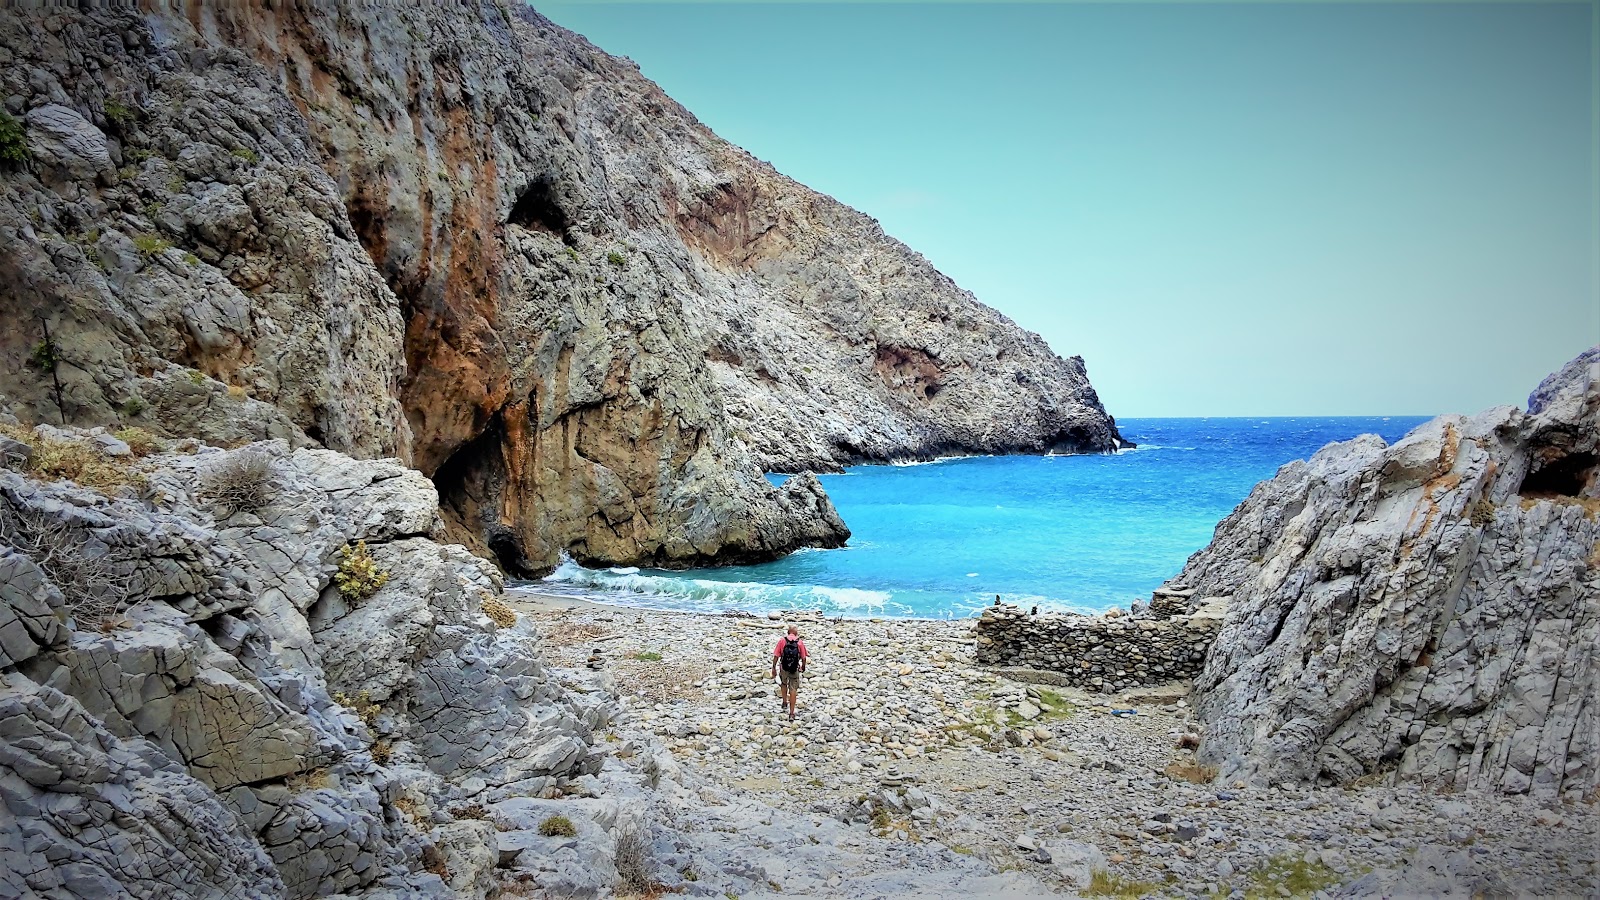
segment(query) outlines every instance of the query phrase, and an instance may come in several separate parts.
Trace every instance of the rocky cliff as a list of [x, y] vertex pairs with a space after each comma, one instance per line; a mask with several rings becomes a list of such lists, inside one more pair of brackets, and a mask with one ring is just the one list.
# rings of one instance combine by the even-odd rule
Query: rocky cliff
[[1593, 800], [1600, 778], [1600, 471], [1600, 353], [1597, 347], [1539, 386], [1524, 412], [1510, 407], [1434, 419], [1391, 447], [1373, 435], [1325, 447], [1307, 462], [1289, 463], [1219, 524], [1214, 541], [1190, 560], [1178, 581], [1196, 589], [1196, 599], [1229, 595], [1232, 603], [1194, 690], [1206, 731], [1200, 757], [1221, 766], [1224, 776], [1251, 776], [1275, 782], [1348, 781], [1366, 776], [1420, 779], [1443, 786], [1527, 793], [1542, 799]]
[[580, 561], [675, 566], [768, 559], [801, 545], [837, 546], [848, 534], [814, 480], [772, 488], [760, 472], [828, 469], [849, 462], [968, 452], [1100, 452], [1119, 440], [1077, 358], [1060, 359], [1039, 339], [978, 302], [863, 215], [791, 181], [714, 135], [637, 71], [515, 2], [398, 8], [365, 4], [189, 4], [183, 13], [7, 11], [0, 17], [1, 142], [14, 149], [0, 179], [0, 302], [13, 325], [0, 336], [0, 387], [32, 421], [138, 424], [224, 443], [272, 437], [364, 456], [397, 455], [436, 483], [452, 533], [515, 570], [539, 570], [567, 551]]

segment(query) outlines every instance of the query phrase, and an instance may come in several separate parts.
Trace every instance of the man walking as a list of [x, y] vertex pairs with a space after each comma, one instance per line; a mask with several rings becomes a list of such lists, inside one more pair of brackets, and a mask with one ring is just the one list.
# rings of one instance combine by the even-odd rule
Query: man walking
[[788, 720], [793, 721], [796, 717], [796, 703], [800, 678], [807, 665], [808, 654], [805, 644], [799, 636], [798, 625], [790, 624], [784, 637], [780, 639], [772, 654], [772, 677], [779, 679], [781, 704], [788, 710]]

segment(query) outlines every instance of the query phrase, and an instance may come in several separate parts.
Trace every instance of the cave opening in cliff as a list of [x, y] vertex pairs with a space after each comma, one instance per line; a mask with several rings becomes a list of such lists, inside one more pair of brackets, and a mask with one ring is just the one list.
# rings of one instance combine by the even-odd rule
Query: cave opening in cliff
[[532, 230], [543, 231], [564, 239], [566, 230], [571, 224], [570, 218], [561, 207], [558, 201], [553, 180], [542, 178], [533, 182], [519, 195], [510, 212], [508, 223]]
[[1581, 496], [1594, 481], [1600, 466], [1600, 460], [1595, 454], [1579, 452], [1566, 455], [1547, 464], [1535, 471], [1531, 471], [1523, 480], [1518, 493], [1530, 497], [1548, 497], [1552, 496], [1575, 497]]

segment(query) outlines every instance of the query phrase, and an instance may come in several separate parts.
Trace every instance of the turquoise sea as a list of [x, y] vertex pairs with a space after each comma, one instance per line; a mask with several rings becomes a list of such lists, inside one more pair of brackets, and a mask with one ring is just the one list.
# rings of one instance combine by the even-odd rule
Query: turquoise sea
[[1121, 432], [1140, 446], [1111, 455], [1046, 457], [972, 457], [909, 465], [856, 467], [821, 480], [853, 534], [847, 548], [805, 551], [769, 564], [678, 572], [624, 568], [589, 570], [567, 562], [535, 589], [626, 605], [702, 611], [820, 610], [831, 615], [944, 618], [974, 616], [998, 594], [1007, 601], [1051, 609], [1098, 611], [1140, 599], [1180, 570], [1188, 556], [1208, 542], [1216, 525], [1260, 482], [1290, 460], [1305, 458], [1329, 442], [1374, 432], [1392, 442], [1425, 420], [1424, 416], [1374, 418], [1255, 418], [1130, 419], [1118, 422]]

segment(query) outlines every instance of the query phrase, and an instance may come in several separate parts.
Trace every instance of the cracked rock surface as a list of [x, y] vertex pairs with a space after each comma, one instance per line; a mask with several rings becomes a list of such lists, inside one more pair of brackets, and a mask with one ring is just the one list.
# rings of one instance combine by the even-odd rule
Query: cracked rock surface
[[1196, 589], [1196, 597], [1231, 596], [1226, 618], [1196, 685], [1197, 705], [1206, 730], [1200, 756], [1230, 776], [1296, 785], [1373, 778], [1418, 780], [1448, 788], [1526, 794], [1538, 800], [1593, 801], [1600, 779], [1600, 425], [1600, 356], [1592, 349], [1538, 387], [1526, 412], [1508, 407], [1432, 420], [1390, 447], [1373, 435], [1325, 447], [1308, 461], [1289, 463], [1219, 524], [1213, 543], [1192, 558], [1178, 580]]

